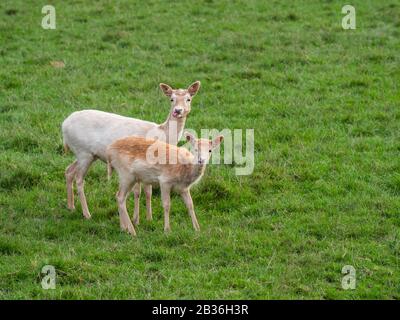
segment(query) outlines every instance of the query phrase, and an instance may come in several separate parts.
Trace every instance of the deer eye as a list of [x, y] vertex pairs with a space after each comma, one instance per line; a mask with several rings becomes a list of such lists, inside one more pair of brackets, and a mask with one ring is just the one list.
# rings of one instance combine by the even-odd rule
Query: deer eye
[[175, 100], [172, 98], [169, 100], [172, 102]]
[[213, 150], [209, 150], [209, 153], [213, 152], [211, 151]]
[[187, 102], [190, 102], [191, 100], [192, 99], [187, 99]]

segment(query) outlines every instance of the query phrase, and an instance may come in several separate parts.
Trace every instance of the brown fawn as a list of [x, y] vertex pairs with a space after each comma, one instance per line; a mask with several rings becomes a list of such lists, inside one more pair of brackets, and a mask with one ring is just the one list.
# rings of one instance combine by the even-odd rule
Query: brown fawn
[[[132, 136], [117, 140], [107, 148], [108, 177], [110, 178], [113, 168], [117, 171], [119, 178], [119, 190], [116, 194], [120, 219], [120, 226], [122, 230], [127, 231], [132, 235], [136, 235], [135, 229], [129, 218], [126, 207], [126, 199], [134, 184], [138, 182], [151, 185], [155, 184], [159, 184], [161, 192], [162, 203], [164, 211], [164, 231], [170, 231], [169, 210], [170, 212], [170, 194], [171, 190], [175, 190], [181, 195], [190, 215], [194, 229], [199, 232], [200, 228], [194, 210], [193, 203], [190, 192], [191, 186], [199, 181], [203, 175], [213, 149], [217, 147], [223, 141], [223, 136], [218, 136], [214, 140], [202, 139], [197, 139], [191, 134], [187, 132], [185, 134], [186, 141], [191, 143], [192, 154], [185, 148], [169, 144], [159, 140], [147, 139], [142, 137]], [[161, 162], [162, 156], [162, 152], [164, 157]], [[157, 160], [154, 161], [153, 155]]]

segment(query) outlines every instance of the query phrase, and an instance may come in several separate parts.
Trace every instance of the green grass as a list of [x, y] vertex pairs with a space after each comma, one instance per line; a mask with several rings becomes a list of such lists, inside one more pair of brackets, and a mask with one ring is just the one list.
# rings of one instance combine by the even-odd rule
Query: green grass
[[[2, 0], [0, 6], [0, 297], [4, 299], [185, 298], [241, 299], [335, 299], [400, 299], [400, 211], [400, 110], [399, 106], [400, 60], [400, 3], [395, 0], [373, 1], [353, 1], [357, 14], [357, 30], [341, 29], [343, 1], [225, 1], [209, 0], [170, 2], [151, 0], [142, 3], [130, 1], [50, 1], [57, 9], [57, 30], [42, 30], [41, 25], [43, 1]], [[86, 181], [86, 192], [93, 219], [85, 222], [78, 200], [76, 213], [67, 211], [64, 169], [74, 158], [63, 154], [60, 124], [73, 111], [92, 108], [159, 122], [165, 120], [170, 104], [157, 88], [160, 81], [183, 88], [195, 80], [202, 80], [202, 88], [194, 100], [187, 128], [255, 128], [255, 169], [251, 176], [236, 176], [234, 166], [210, 166], [201, 182], [191, 191], [202, 232], [195, 234], [182, 201], [177, 196], [172, 199], [171, 234], [164, 235], [159, 191], [155, 191], [153, 199], [154, 221], [149, 223], [144, 220], [144, 196], [141, 203], [142, 219], [136, 240], [120, 232], [115, 197], [117, 180], [107, 183], [105, 165], [99, 162], [91, 168]], [[55, 265], [58, 276], [56, 290], [43, 290], [40, 285], [42, 267], [47, 264]], [[355, 266], [357, 274], [357, 288], [345, 291], [341, 287], [343, 265]], [[64, 61], [65, 68], [53, 68], [50, 61]], [[134, 209], [131, 197], [128, 210]]]

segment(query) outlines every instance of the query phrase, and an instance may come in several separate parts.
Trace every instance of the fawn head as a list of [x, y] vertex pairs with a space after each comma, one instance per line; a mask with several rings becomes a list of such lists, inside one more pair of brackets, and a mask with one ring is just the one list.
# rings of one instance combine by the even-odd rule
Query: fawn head
[[194, 160], [196, 164], [207, 164], [212, 154], [212, 150], [219, 146], [223, 139], [222, 135], [217, 136], [214, 140], [202, 139], [196, 139], [190, 132], [185, 132], [186, 141], [190, 142], [192, 147], [192, 153], [194, 156]]
[[192, 99], [196, 94], [200, 88], [201, 82], [197, 81], [192, 84], [186, 89], [173, 89], [168, 85], [160, 82], [160, 87], [163, 92], [166, 96], [170, 98], [171, 104], [171, 116], [178, 119], [186, 117], [189, 113], [191, 109], [191, 103]]

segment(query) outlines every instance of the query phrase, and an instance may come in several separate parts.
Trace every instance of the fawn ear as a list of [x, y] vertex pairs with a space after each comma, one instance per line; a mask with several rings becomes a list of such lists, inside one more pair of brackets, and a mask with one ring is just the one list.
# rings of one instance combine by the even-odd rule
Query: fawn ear
[[159, 84], [160, 88], [166, 96], [170, 97], [172, 95], [173, 91], [173, 90], [169, 85], [162, 83]]
[[217, 136], [212, 142], [212, 147], [214, 148], [218, 146], [223, 141], [224, 137], [221, 135]]
[[196, 95], [196, 94], [200, 88], [201, 84], [201, 82], [199, 81], [197, 81], [195, 82], [189, 86], [187, 90], [188, 90], [189, 94], [192, 96]]
[[184, 134], [186, 141], [189, 142], [194, 143], [195, 139], [194, 135], [189, 132], [186, 131]]

